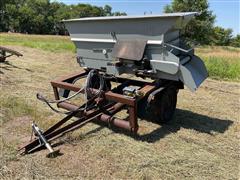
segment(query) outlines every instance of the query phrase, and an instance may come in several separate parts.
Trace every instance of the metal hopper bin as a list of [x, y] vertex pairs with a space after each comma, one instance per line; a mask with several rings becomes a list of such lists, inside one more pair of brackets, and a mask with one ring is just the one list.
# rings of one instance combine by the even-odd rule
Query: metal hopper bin
[[[49, 101], [42, 96], [38, 95], [39, 99], [47, 103], [53, 110], [58, 111], [51, 106], [51, 103], [57, 103], [58, 107], [68, 110], [64, 118], [44, 132], [40, 133], [45, 139], [47, 143], [67, 132], [72, 131], [91, 121], [96, 122], [101, 121], [137, 133], [138, 129], [138, 117], [148, 119], [157, 123], [164, 123], [169, 121], [172, 117], [176, 108], [177, 98], [178, 91], [186, 85], [191, 91], [195, 91], [208, 76], [206, 68], [202, 60], [194, 54], [194, 49], [187, 47], [183, 42], [180, 36], [180, 32], [190, 19], [194, 17], [195, 12], [188, 12], [184, 13], [175, 13], [152, 16], [131, 16], [109, 17], [86, 18], [63, 20], [69, 32], [71, 39], [74, 43], [77, 49], [77, 61], [84, 70], [80, 72], [60, 78], [51, 82], [55, 96], [56, 101]], [[25, 153], [30, 153], [44, 145], [39, 136], [38, 139], [23, 147]], [[85, 94], [86, 102], [80, 105], [76, 105], [69, 102], [68, 100], [81, 93]], [[127, 109], [128, 117], [124, 119], [116, 117], [115, 114], [123, 109]], [[75, 85], [75, 82], [84, 78], [87, 80], [83, 88]], [[64, 126], [62, 126], [73, 117], [78, 117], [78, 120]], [[72, 90], [75, 94], [69, 95]], [[132, 79], [127, 76], [132, 74]]]

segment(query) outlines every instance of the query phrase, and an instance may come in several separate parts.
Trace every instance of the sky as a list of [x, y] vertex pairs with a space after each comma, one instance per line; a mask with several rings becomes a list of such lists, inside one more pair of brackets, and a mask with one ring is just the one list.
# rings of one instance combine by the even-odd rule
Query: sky
[[[144, 13], [149, 14], [159, 14], [163, 13], [163, 10], [164, 6], [171, 3], [171, 0], [91, 0], [87, 1], [83, 0], [53, 0], [55, 1], [62, 2], [66, 4], [86, 3], [98, 6], [103, 6], [107, 4], [111, 6], [112, 7], [112, 11], [118, 11], [125, 12], [129, 15], [143, 15]], [[208, 0], [210, 6], [209, 9], [213, 11], [213, 14], [217, 15], [216, 16], [215, 25], [220, 26], [226, 28], [231, 28], [233, 31], [233, 35], [240, 34], [240, 0]]]

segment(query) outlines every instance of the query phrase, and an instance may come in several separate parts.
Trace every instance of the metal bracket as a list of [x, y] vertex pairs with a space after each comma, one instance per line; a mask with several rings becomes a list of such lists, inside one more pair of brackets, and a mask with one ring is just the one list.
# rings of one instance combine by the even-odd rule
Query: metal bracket
[[47, 140], [40, 129], [39, 128], [35, 123], [32, 123], [32, 129], [35, 134], [38, 138], [39, 142], [40, 145], [44, 144], [45, 146], [50, 152], [47, 156], [48, 157], [56, 157], [57, 154], [59, 154], [59, 150], [54, 151], [52, 147]]
[[112, 56], [116, 58], [122, 59], [126, 59], [131, 60], [138, 61], [142, 60], [145, 50], [146, 44], [147, 46], [147, 41], [145, 40], [118, 40], [115, 44], [112, 52]]
[[183, 49], [181, 48], [171, 44], [165, 43], [163, 44], [173, 48], [181, 51], [185, 53], [188, 53], [192, 51], [193, 49], [194, 48], [187, 49], [189, 50]]

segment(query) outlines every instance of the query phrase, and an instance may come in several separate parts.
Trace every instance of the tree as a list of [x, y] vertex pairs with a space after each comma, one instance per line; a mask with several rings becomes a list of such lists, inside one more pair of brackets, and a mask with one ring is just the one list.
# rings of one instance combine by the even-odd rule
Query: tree
[[117, 11], [117, 12], [112, 13], [112, 16], [125, 16], [128, 15], [124, 12], [121, 12]]
[[215, 18], [215, 17], [212, 12], [208, 9], [209, 7], [207, 0], [194, 0], [196, 1], [190, 0], [173, 0], [171, 4], [172, 5], [169, 5], [165, 6], [164, 10], [166, 13], [179, 12], [199, 12], [200, 14], [198, 15], [188, 23], [184, 29], [183, 35], [187, 40], [191, 41], [195, 41], [200, 44], [210, 44], [210, 38], [209, 38], [212, 34], [213, 30], [213, 26]]
[[64, 19], [77, 18], [86, 17], [109, 16], [115, 15], [117, 16], [121, 15], [125, 15], [125, 13], [119, 12], [112, 12], [112, 9], [108, 4], [103, 7], [94, 6], [89, 4], [85, 4], [67, 5], [63, 3], [56, 2], [52, 2], [49, 0], [0, 0], [0, 31], [3, 32], [9, 31], [25, 33], [46, 34], [66, 34], [66, 30], [63, 23], [61, 21]]
[[105, 15], [107, 16], [111, 16], [112, 14], [112, 10], [111, 6], [107, 5], [105, 5], [103, 9]]
[[8, 16], [8, 11], [7, 6], [8, 8], [10, 4], [11, 6], [14, 2], [14, 0], [1, 0], [0, 3], [0, 32], [8, 31], [9, 22], [10, 18]]
[[118, 11], [116, 12], [112, 12], [112, 8], [108, 5], [105, 5], [103, 9], [104, 13], [104, 16], [123, 16], [128, 15], [124, 12], [120, 12]]
[[213, 30], [212, 41], [213, 41], [212, 44], [222, 46], [226, 46], [230, 45], [232, 37], [232, 29], [225, 29], [221, 27], [217, 26], [216, 27], [215, 26]]
[[231, 45], [235, 47], [240, 47], [240, 35], [239, 33], [236, 37], [232, 38]]

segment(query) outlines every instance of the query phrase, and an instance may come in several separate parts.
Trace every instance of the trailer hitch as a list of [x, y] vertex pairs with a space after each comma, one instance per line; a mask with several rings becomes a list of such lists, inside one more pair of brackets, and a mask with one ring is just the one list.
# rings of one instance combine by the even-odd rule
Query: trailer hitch
[[[93, 97], [86, 102], [80, 106], [75, 105], [68, 101], [65, 101], [67, 97], [66, 96], [64, 100], [60, 98], [59, 93], [60, 88], [84, 94], [86, 89], [82, 89], [72, 83], [69, 83], [69, 80], [73, 80], [83, 78], [85, 78], [86, 72], [79, 72], [79, 73], [67, 76], [57, 80], [51, 82], [53, 87], [54, 93], [58, 108], [66, 109], [69, 113], [65, 114], [65, 116], [59, 121], [44, 131], [44, 132], [38, 129], [36, 124], [33, 124], [33, 129], [35, 133], [38, 138], [33, 140], [27, 144], [25, 144], [19, 148], [20, 154], [22, 155], [32, 153], [39, 150], [44, 146], [49, 149], [50, 153], [54, 152], [49, 143], [56, 139], [61, 137], [67, 133], [78, 129], [82, 127], [86, 124], [92, 121], [96, 123], [99, 121], [107, 123], [111, 126], [113, 125], [130, 131], [136, 134], [138, 130], [137, 115], [137, 106], [139, 101], [150, 94], [150, 93], [156, 89], [155, 82], [147, 82], [135, 80], [131, 80], [124, 78], [109, 78], [109, 80], [113, 82], [117, 82], [122, 83], [111, 90], [101, 90], [90, 87], [91, 92]], [[127, 109], [129, 114], [125, 119], [121, 119], [114, 115], [124, 109]], [[133, 98], [129, 96], [132, 92], [132, 87], [139, 86], [140, 88], [136, 94], [137, 96]], [[78, 118], [70, 123], [70, 119], [76, 117]], [[46, 99], [39, 96], [37, 96], [41, 99]], [[126, 93], [123, 93], [123, 88]], [[90, 102], [91, 106], [88, 105]], [[125, 88], [127, 86], [130, 88]], [[50, 103], [51, 101], [47, 101]]]
[[44, 145], [50, 152], [47, 156], [47, 157], [52, 158], [56, 157], [58, 154], [59, 156], [60, 150], [53, 150], [53, 148], [52, 147], [43, 134], [42, 130], [34, 123], [32, 123], [32, 127], [33, 133], [34, 133], [37, 138], [38, 136], [39, 142], [40, 144], [44, 144]]

